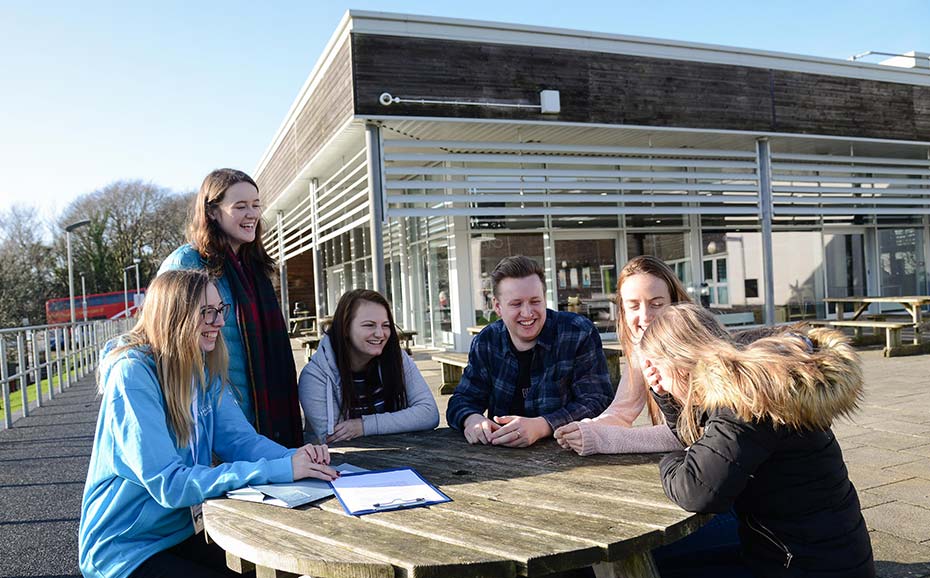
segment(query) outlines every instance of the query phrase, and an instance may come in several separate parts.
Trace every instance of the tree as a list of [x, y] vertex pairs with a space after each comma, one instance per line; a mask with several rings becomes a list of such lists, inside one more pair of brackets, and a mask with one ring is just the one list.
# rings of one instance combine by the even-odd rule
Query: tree
[[[179, 195], [150, 183], [137, 180], [115, 182], [78, 198], [67, 207], [59, 221], [62, 231], [67, 224], [87, 218], [90, 224], [77, 230], [72, 235], [72, 252], [75, 271], [85, 272], [89, 293], [123, 290], [123, 267], [131, 266], [134, 259], [140, 259], [139, 270], [141, 282], [144, 287], [154, 275], [162, 260], [184, 241], [184, 226], [187, 220], [187, 206], [191, 203], [192, 193]], [[130, 287], [134, 286], [134, 273], [130, 273]], [[63, 237], [58, 244], [63, 247]], [[68, 275], [65, 270], [58, 274]]]
[[19, 326], [24, 318], [31, 324], [43, 324], [45, 320], [44, 306], [46, 299], [60, 292], [62, 287], [55, 274], [58, 265], [55, 253], [42, 239], [45, 230], [34, 208], [14, 206], [0, 216], [0, 327]]

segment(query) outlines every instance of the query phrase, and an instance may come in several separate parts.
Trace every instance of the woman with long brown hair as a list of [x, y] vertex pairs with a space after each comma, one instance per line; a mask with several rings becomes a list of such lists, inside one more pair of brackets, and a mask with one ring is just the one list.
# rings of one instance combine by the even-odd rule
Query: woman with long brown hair
[[259, 435], [248, 423], [225, 385], [227, 353], [220, 331], [230, 310], [205, 272], [188, 270], [166, 272], [152, 282], [138, 322], [130, 332], [108, 343], [97, 377], [102, 399], [83, 498], [79, 536], [79, 564], [84, 577], [107, 578], [166, 576], [215, 576], [227, 574], [223, 550], [205, 542], [197, 527], [197, 510], [205, 499], [223, 496], [227, 491], [253, 484], [284, 482], [311, 477], [331, 482], [338, 474], [330, 467], [327, 447], [307, 445], [295, 451]]
[[[680, 443], [665, 425], [663, 416], [649, 394], [649, 379], [655, 379], [655, 369], [640, 367], [638, 346], [644, 332], [656, 315], [671, 304], [691, 301], [674, 272], [661, 260], [652, 256], [639, 256], [628, 261], [618, 276], [616, 299], [619, 310], [617, 328], [627, 363], [613, 402], [599, 417], [570, 423], [555, 430], [555, 438], [563, 448], [571, 449], [580, 454], [664, 452], [682, 448]], [[647, 406], [653, 426], [632, 428], [633, 423], [642, 411]]]
[[[825, 577], [872, 578], [875, 572], [870, 541], [855, 489], [849, 479], [839, 444], [830, 428], [834, 421], [857, 410], [864, 391], [859, 359], [846, 337], [834, 330], [801, 326], [779, 328], [783, 331], [743, 345], [736, 342], [709, 311], [690, 303], [668, 306], [649, 326], [640, 343], [641, 361], [658, 372], [655, 388], [668, 422], [686, 447], [665, 456], [659, 465], [666, 494], [688, 512], [717, 513], [733, 510], [738, 518], [742, 557], [755, 577]], [[691, 562], [688, 575], [705, 575]]]
[[357, 288], [346, 293], [340, 298], [335, 311], [332, 325], [299, 377], [300, 398], [311, 437], [323, 444], [348, 440], [365, 435], [375, 435], [434, 429], [439, 421], [437, 405], [428, 386], [413, 361], [401, 348], [389, 303], [379, 292]]
[[230, 355], [229, 376], [233, 394], [247, 419], [262, 434], [288, 447], [301, 446], [302, 438], [295, 366], [286, 326], [270, 277], [274, 265], [262, 242], [262, 209], [258, 187], [254, 180], [242, 171], [225, 168], [215, 170], [205, 177], [195, 201], [188, 229], [188, 243], [175, 250], [163, 263], [159, 272], [177, 269], [205, 269], [213, 275], [223, 301], [233, 307], [234, 314], [222, 330]]

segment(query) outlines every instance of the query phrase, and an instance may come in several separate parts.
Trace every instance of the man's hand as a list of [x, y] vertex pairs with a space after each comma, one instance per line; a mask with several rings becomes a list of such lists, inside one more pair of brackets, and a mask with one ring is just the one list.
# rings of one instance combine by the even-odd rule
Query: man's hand
[[562, 448], [573, 450], [580, 454], [583, 446], [581, 429], [579, 422], [571, 422], [555, 430], [553, 436]]
[[489, 437], [491, 445], [501, 445], [509, 447], [527, 447], [539, 440], [552, 434], [552, 430], [547, 421], [541, 417], [530, 418], [518, 416], [499, 416], [494, 419], [500, 427]]
[[475, 413], [467, 417], [463, 424], [463, 430], [466, 440], [471, 444], [480, 443], [486, 445], [491, 443], [491, 437], [501, 426], [493, 421], [488, 419], [481, 414]]
[[334, 427], [334, 432], [326, 438], [326, 443], [332, 443], [340, 441], [347, 441], [364, 435], [363, 422], [361, 418], [354, 418], [337, 423]]

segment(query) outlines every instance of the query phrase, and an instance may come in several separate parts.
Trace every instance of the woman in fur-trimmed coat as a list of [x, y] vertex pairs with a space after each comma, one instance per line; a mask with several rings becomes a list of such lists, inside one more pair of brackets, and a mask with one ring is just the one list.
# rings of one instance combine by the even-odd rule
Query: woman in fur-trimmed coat
[[666, 494], [688, 512], [717, 513], [734, 510], [738, 518], [743, 561], [755, 577], [819, 577], [872, 578], [875, 574], [871, 545], [856, 491], [849, 479], [840, 447], [830, 427], [835, 419], [857, 410], [863, 389], [859, 359], [843, 335], [835, 330], [795, 327], [744, 346], [736, 344], [708, 310], [689, 304], [669, 306], [648, 328], [640, 345], [645, 365], [657, 368], [652, 385], [669, 422], [688, 449], [668, 454], [659, 465]]

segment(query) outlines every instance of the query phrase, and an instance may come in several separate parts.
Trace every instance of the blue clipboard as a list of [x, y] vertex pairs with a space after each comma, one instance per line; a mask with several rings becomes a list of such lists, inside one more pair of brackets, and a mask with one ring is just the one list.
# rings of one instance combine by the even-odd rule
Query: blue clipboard
[[409, 467], [379, 470], [355, 473], [345, 473], [330, 483], [336, 497], [348, 514], [358, 516], [380, 512], [426, 506], [453, 501], [449, 497], [427, 481], [415, 470]]

